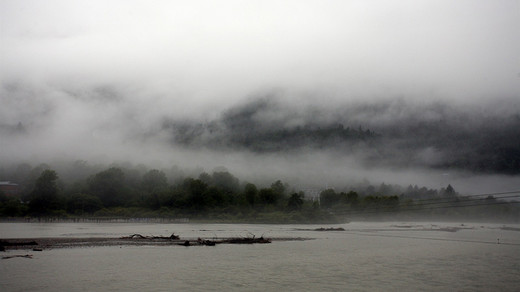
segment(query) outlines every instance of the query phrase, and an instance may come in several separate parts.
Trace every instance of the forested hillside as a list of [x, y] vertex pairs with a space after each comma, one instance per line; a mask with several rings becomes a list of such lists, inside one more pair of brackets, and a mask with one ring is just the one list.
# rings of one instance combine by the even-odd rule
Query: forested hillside
[[271, 99], [260, 99], [229, 110], [219, 119], [205, 122], [191, 121], [181, 121], [165, 118], [162, 129], [170, 133], [172, 143], [190, 147], [229, 150], [246, 150], [254, 153], [273, 152], [293, 152], [303, 150], [331, 150], [345, 156], [354, 155], [367, 165], [401, 167], [417, 166], [447, 169], [469, 170], [474, 172], [520, 174], [520, 113], [513, 111], [506, 111], [499, 115], [485, 110], [463, 109], [440, 103], [414, 105], [403, 102], [386, 102], [356, 104], [331, 110], [315, 107], [297, 110], [285, 107]]

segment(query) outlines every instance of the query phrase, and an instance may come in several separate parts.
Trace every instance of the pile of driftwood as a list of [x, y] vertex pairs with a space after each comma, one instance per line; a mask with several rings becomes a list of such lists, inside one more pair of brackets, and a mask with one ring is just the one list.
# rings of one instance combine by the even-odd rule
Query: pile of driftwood
[[271, 243], [271, 239], [267, 238], [265, 238], [262, 236], [256, 239], [254, 235], [253, 237], [235, 238], [231, 238], [216, 240], [203, 240], [199, 238], [197, 241], [197, 243], [204, 245], [214, 246], [216, 244], [253, 244], [258, 243], [260, 244]]
[[217, 244], [253, 244], [258, 243], [262, 244], [267, 243], [271, 243], [271, 239], [262, 237], [256, 238], [255, 236], [251, 237], [234, 238], [214, 239], [213, 240], [207, 239], [198, 238], [195, 240], [181, 240], [179, 236], [173, 233], [170, 237], [158, 236], [144, 236], [140, 234], [135, 234], [128, 236], [123, 237], [120, 239], [129, 240], [152, 241], [169, 241], [174, 242], [178, 245], [185, 246], [195, 246], [199, 245], [208, 246], [214, 246]]
[[190, 246], [214, 246], [218, 244], [258, 244], [271, 243], [271, 239], [262, 237], [256, 238], [255, 236], [249, 237], [222, 238], [204, 239], [200, 238], [194, 239], [181, 239], [179, 235], [173, 234], [169, 236], [144, 236], [140, 234], [132, 234], [132, 235], [116, 238], [42, 238], [20, 239], [4, 239], [0, 240], [0, 251], [13, 250], [24, 250], [31, 249], [34, 251], [41, 251], [45, 249], [81, 247], [108, 246], [142, 246], [146, 245], [151, 246], [167, 246], [171, 245]]

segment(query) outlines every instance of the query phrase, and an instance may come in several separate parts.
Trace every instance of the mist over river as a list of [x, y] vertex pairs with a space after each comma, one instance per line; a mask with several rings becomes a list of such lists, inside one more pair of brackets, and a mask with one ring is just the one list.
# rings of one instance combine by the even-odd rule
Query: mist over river
[[[511, 224], [410, 222], [354, 222], [340, 225], [290, 225], [222, 224], [68, 223], [0, 223], [0, 238], [77, 237], [120, 237], [138, 233], [144, 235], [169, 235], [174, 232], [184, 238], [201, 238], [262, 236], [274, 239], [271, 244], [199, 246], [103, 246], [45, 249], [41, 252], [29, 250], [9, 250], [0, 255], [5, 256], [32, 254], [33, 258], [12, 258], [0, 260], [0, 281], [2, 291], [248, 291], [507, 291], [517, 291], [520, 286], [520, 224]], [[346, 231], [314, 231], [321, 227], [342, 227]], [[276, 240], [281, 238], [308, 239], [304, 240]]]

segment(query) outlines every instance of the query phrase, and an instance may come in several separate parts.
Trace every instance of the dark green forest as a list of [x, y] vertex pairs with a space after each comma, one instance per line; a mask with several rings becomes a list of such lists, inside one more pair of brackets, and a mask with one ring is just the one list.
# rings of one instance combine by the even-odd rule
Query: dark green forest
[[217, 169], [211, 173], [203, 172], [194, 176], [184, 174], [176, 168], [162, 170], [123, 166], [91, 167], [85, 161], [75, 161], [71, 169], [62, 175], [45, 164], [32, 167], [27, 164], [21, 164], [9, 170], [3, 169], [2, 176], [10, 178], [17, 187], [16, 193], [0, 192], [0, 217], [49, 218], [188, 218], [195, 221], [230, 222], [285, 223], [345, 222], [351, 220], [414, 219], [420, 218], [446, 220], [465, 218], [479, 220], [520, 221], [520, 209], [517, 203], [502, 200], [491, 195], [479, 196], [465, 196], [459, 193], [450, 185], [439, 190], [409, 185], [405, 187], [382, 183], [376, 186], [366, 182], [345, 187], [340, 190], [329, 188], [306, 193], [278, 180], [266, 185], [257, 185], [251, 182], [243, 182], [225, 169]]

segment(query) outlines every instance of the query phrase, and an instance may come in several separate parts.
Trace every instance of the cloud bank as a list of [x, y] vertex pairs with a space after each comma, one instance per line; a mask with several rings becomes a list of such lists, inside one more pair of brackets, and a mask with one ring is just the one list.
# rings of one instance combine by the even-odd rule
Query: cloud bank
[[[338, 173], [337, 178], [373, 176], [381, 170], [380, 180], [406, 180], [417, 168], [446, 167], [455, 148], [437, 144], [424, 130], [416, 139], [411, 163], [401, 163], [408, 152], [395, 152], [414, 139], [401, 139], [422, 129], [439, 130], [441, 126], [454, 131], [443, 136], [477, 145], [509, 135], [517, 122], [519, 93], [520, 9], [518, 1], [374, 1], [283, 1], [156, 1], [152, 3], [144, 1], [5, 1], [0, 1], [0, 145], [2, 162], [43, 161], [57, 158], [96, 161], [128, 160], [153, 164], [173, 164], [207, 167], [222, 165], [239, 170], [252, 177], [259, 172], [311, 177], [313, 173]], [[275, 101], [242, 120], [255, 127], [293, 129], [299, 126], [326, 127], [337, 124], [356, 130], [361, 126], [385, 137], [401, 137], [387, 141], [391, 147], [366, 151], [354, 149], [346, 154], [333, 147], [317, 148], [310, 144], [290, 152], [259, 152], [233, 143], [227, 147], [215, 147], [215, 134], [210, 126], [227, 138], [247, 130], [233, 131], [226, 122], [242, 123], [236, 116], [247, 111], [247, 107], [266, 99]], [[197, 144], [178, 142], [179, 127], [194, 132]], [[488, 133], [502, 133], [497, 136], [476, 138], [473, 134], [483, 128]], [[403, 172], [394, 174], [390, 169], [397, 165]], [[379, 163], [366, 165], [370, 156]], [[197, 136], [200, 128], [210, 135]]]

